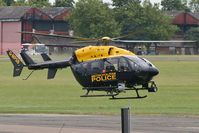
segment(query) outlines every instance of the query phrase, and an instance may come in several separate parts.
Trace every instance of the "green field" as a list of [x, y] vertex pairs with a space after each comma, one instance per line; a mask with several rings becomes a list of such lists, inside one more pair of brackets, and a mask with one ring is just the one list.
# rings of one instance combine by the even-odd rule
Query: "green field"
[[[155, 61], [151, 62], [160, 70], [160, 74], [154, 79], [159, 89], [158, 93], [149, 93], [146, 91], [142, 91], [142, 95], [146, 94], [149, 96], [145, 99], [127, 100], [110, 100], [106, 97], [100, 98], [80, 98], [80, 96], [86, 92], [81, 90], [81, 86], [77, 83], [70, 69], [70, 68], [59, 70], [56, 75], [55, 79], [51, 80], [47, 80], [47, 71], [36, 71], [27, 81], [21, 80], [24, 78], [31, 72], [25, 68], [21, 76], [22, 77], [12, 78], [13, 67], [10, 61], [0, 61], [0, 113], [50, 113], [73, 114], [120, 114], [120, 107], [127, 107], [131, 104], [133, 114], [164, 114], [177, 115], [192, 114], [199, 115], [199, 61]], [[177, 58], [174, 56], [154, 56], [148, 58]], [[176, 56], [179, 58], [199, 58], [199, 56]]]

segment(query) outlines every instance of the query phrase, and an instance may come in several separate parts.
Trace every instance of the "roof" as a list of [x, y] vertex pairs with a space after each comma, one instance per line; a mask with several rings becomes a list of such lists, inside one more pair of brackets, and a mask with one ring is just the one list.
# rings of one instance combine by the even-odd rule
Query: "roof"
[[199, 13], [186, 12], [182, 10], [180, 11], [176, 11], [178, 10], [174, 11], [165, 11], [164, 13], [168, 14], [167, 15], [175, 17], [183, 13], [186, 13], [190, 15], [198, 20], [199, 20]]
[[[33, 8], [35, 7], [27, 6], [6, 6], [4, 7], [0, 7], [0, 21], [18, 21], [22, 18], [24, 14], [30, 10], [32, 8]], [[57, 16], [61, 15], [62, 14], [71, 9], [71, 7], [51, 7], [49, 8], [36, 8], [37, 9], [39, 10], [53, 19], [54, 18]]]
[[186, 12], [183, 10], [179, 10], [181, 11], [175, 10], [173, 11], [165, 11], [164, 13], [170, 16], [177, 17], [175, 16], [181, 15], [179, 14]]
[[65, 12], [70, 10], [72, 8], [70, 7], [52, 7], [48, 8], [37, 8], [44, 13], [52, 18], [52, 19], [56, 17], [57, 16], [61, 15], [62, 13], [66, 13]]
[[199, 13], [187, 13], [189, 14], [198, 20], [199, 20]]
[[7, 21], [5, 20], [10, 21], [19, 21], [27, 11], [31, 9], [33, 7], [21, 6], [14, 6], [16, 7], [12, 6], [9, 6], [5, 7], [0, 7], [0, 21]]

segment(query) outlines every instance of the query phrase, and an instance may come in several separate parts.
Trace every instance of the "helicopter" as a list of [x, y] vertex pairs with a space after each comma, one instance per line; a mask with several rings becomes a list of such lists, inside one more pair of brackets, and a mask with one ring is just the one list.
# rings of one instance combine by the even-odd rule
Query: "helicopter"
[[[148, 95], [140, 96], [139, 91], [142, 90], [146, 90], [149, 92], [157, 92], [158, 89], [154, 81], [152, 81], [153, 77], [159, 74], [159, 70], [150, 62], [146, 58], [139, 57], [130, 51], [117, 47], [109, 45], [111, 42], [118, 43], [140, 42], [144, 43], [171, 42], [196, 42], [194, 41], [182, 41], [178, 40], [164, 41], [133, 40], [119, 40], [119, 39], [127, 36], [132, 35], [132, 33], [119, 37], [113, 38], [107, 37], [103, 37], [100, 39], [79, 37], [63, 35], [49, 34], [29, 32], [20, 32], [23, 34], [29, 34], [45, 36], [58, 37], [79, 40], [79, 41], [73, 43], [96, 43], [96, 46], [87, 46], [79, 49], [75, 51], [70, 58], [62, 60], [52, 60], [47, 54], [43, 53], [41, 55], [44, 61], [45, 62], [37, 63], [27, 54], [25, 49], [21, 50], [20, 54], [25, 64], [25, 66], [22, 62], [16, 55], [13, 51], [9, 50], [8, 49], [7, 53], [10, 59], [14, 66], [13, 77], [20, 76], [24, 66], [29, 68], [28, 69], [32, 71], [25, 80], [27, 80], [34, 71], [37, 70], [48, 69], [48, 74], [47, 78], [52, 79], [54, 78], [58, 69], [70, 67], [76, 79], [83, 88], [81, 89], [86, 90], [86, 94], [79, 96], [82, 97], [101, 97], [106, 96], [111, 97], [108, 99], [137, 99], [146, 98]], [[125, 97], [118, 97], [119, 94], [127, 92], [125, 91], [135, 91], [137, 96]], [[102, 91], [106, 94], [90, 94], [91, 92], [95, 92], [98, 91]]]
[[[96, 46], [87, 46], [79, 49], [75, 51], [70, 58], [62, 60], [52, 60], [47, 54], [43, 53], [41, 55], [44, 61], [45, 62], [37, 63], [27, 54], [25, 49], [21, 50], [20, 54], [25, 64], [25, 66], [22, 62], [11, 50], [8, 50], [7, 53], [10, 59], [14, 66], [13, 77], [20, 76], [24, 66], [29, 68], [28, 69], [32, 71], [25, 80], [27, 80], [34, 71], [37, 70], [48, 69], [48, 79], [53, 79], [58, 69], [70, 67], [76, 79], [83, 88], [81, 89], [86, 90], [86, 94], [79, 96], [82, 97], [101, 97], [106, 96], [111, 97], [108, 99], [137, 99], [146, 98], [148, 95], [140, 96], [139, 91], [142, 90], [146, 90], [149, 92], [157, 92], [158, 89], [154, 81], [152, 81], [153, 77], [159, 74], [159, 70], [150, 62], [146, 58], [139, 57], [130, 51], [117, 47], [109, 45], [112, 42], [118, 43], [135, 42], [151, 43], [164, 42], [196, 42], [194, 41], [181, 41], [177, 40], [165, 41], [131, 40], [119, 40], [119, 39], [127, 36], [132, 35], [132, 33], [119, 37], [114, 38], [106, 37], [101, 38], [103, 39], [88, 38], [78, 37], [63, 35], [49, 34], [29, 32], [20, 32], [23, 34], [29, 34], [47, 36], [74, 39], [79, 41], [73, 43], [96, 43]], [[125, 97], [118, 97], [119, 94], [127, 92], [125, 91], [135, 91], [137, 96]], [[98, 91], [102, 91], [106, 93], [101, 95], [97, 94], [90, 94], [90, 92], [95, 92]]]
[[[91, 38], [87, 38], [72, 36], [63, 35], [49, 34], [30, 32], [19, 32], [25, 34], [39, 35], [43, 36], [58, 37], [78, 40], [78, 42], [74, 42], [74, 44], [78, 43], [95, 43], [95, 46], [86, 46], [75, 51], [70, 58], [62, 60], [52, 60], [47, 54], [43, 53], [41, 55], [44, 62], [37, 63], [27, 54], [25, 49], [20, 50], [20, 54], [25, 64], [25, 66], [22, 62], [16, 55], [13, 51], [9, 50], [8, 49], [7, 53], [10, 59], [14, 66], [13, 77], [20, 76], [24, 66], [29, 68], [28, 69], [32, 71], [25, 80], [27, 80], [34, 71], [37, 70], [48, 69], [48, 74], [47, 78], [52, 79], [54, 78], [58, 69], [70, 67], [76, 79], [83, 88], [81, 89], [86, 90], [86, 94], [79, 96], [82, 97], [101, 97], [106, 96], [111, 97], [108, 99], [137, 99], [146, 98], [148, 95], [140, 96], [139, 91], [142, 90], [146, 90], [149, 92], [157, 92], [158, 89], [154, 81], [152, 81], [154, 76], [158, 75], [159, 71], [151, 62], [144, 58], [139, 57], [132, 52], [115, 46], [109, 45], [111, 43], [135, 43], [139, 42], [144, 43], [150, 43], [173, 42], [196, 42], [194, 41], [182, 41], [178, 40], [162, 41], [138, 40], [120, 40], [120, 38], [123, 38], [133, 34], [135, 34], [135, 32], [118, 37], [114, 38], [107, 37], [103, 37], [100, 39]], [[127, 92], [128, 91], [136, 91], [136, 96], [118, 97], [119, 94]], [[91, 92], [95, 92], [100, 91], [105, 92], [105, 94], [90, 94]], [[142, 32], [141, 30], [136, 32]]]
[[[75, 37], [67, 36], [67, 38], [77, 39], [82, 41], [89, 40], [91, 42], [97, 42], [97, 46], [87, 46], [76, 50], [70, 58], [62, 60], [52, 60], [47, 54], [43, 53], [41, 55], [44, 61], [45, 62], [37, 63], [27, 54], [25, 49], [20, 50], [20, 54], [25, 64], [25, 66], [22, 62], [16, 55], [13, 51], [9, 50], [8, 49], [7, 53], [10, 59], [14, 66], [14, 70], [13, 77], [20, 76], [24, 66], [29, 68], [28, 69], [32, 71], [26, 79], [36, 70], [48, 69], [48, 79], [53, 79], [58, 69], [70, 67], [76, 79], [83, 88], [81, 89], [86, 90], [86, 94], [80, 96], [83, 97], [97, 97], [108, 96], [112, 99], [138, 99], [147, 97], [147, 95], [141, 97], [138, 91], [141, 90], [148, 90], [148, 92], [156, 92], [158, 88], [157, 87], [154, 81], [151, 81], [154, 76], [158, 75], [159, 71], [152, 63], [145, 59], [137, 56], [133, 53], [127, 50], [113, 46], [108, 45], [111, 42], [118, 42], [119, 40], [115, 38], [103, 37], [102, 39], [98, 39]], [[128, 97], [117, 97], [119, 94], [131, 90], [136, 91], [136, 96]], [[103, 91], [106, 93], [102, 95], [94, 94], [90, 94], [91, 90], [92, 92], [99, 91]], [[47, 35], [41, 33], [28, 33], [32, 34]], [[53, 35], [56, 36], [61, 36], [59, 35]], [[102, 43], [104, 45], [99, 45]]]

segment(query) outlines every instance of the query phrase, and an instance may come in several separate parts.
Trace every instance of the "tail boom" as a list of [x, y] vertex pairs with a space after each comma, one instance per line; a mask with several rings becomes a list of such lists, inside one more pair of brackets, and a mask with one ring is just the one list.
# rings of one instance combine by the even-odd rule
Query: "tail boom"
[[[28, 67], [29, 70], [35, 70], [48, 69], [48, 77], [46, 78], [50, 79], [54, 78], [55, 75], [57, 71], [57, 69], [61, 68], [65, 68], [71, 65], [70, 60], [70, 59], [61, 60], [53, 61], [45, 54], [43, 55], [42, 56], [44, 60], [44, 62], [40, 63], [35, 63], [32, 58], [28, 55], [26, 53], [23, 49], [20, 54], [26, 65], [24, 66]], [[23, 64], [15, 54], [10, 50], [8, 50], [7, 53], [10, 58], [12, 63], [13, 63], [14, 67], [14, 72], [13, 76], [20, 76], [22, 70], [24, 65]]]

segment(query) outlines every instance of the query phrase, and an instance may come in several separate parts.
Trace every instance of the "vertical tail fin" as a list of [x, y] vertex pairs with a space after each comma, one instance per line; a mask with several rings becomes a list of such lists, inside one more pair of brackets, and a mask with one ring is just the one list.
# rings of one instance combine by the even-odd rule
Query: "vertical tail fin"
[[21, 73], [24, 65], [23, 64], [17, 56], [10, 50], [8, 50], [7, 53], [10, 59], [14, 66], [14, 70], [13, 74], [14, 78], [16, 76], [20, 76]]
[[55, 69], [49, 68], [48, 71], [48, 77], [47, 78], [49, 79], [53, 79], [54, 78], [57, 71], [56, 67]]
[[31, 58], [30, 56], [25, 53], [25, 50], [22, 50], [20, 54], [21, 54], [21, 58], [22, 57], [24, 61], [27, 66], [31, 64], [36, 64]]
[[[57, 69], [55, 68], [49, 68], [48, 71], [48, 77], [47, 78], [49, 79], [53, 79], [54, 78], [57, 71]], [[44, 61], [51, 61], [51, 59], [47, 54], [43, 53], [41, 55]]]

